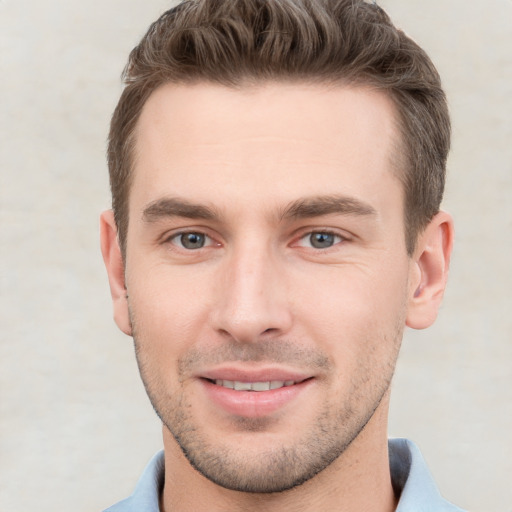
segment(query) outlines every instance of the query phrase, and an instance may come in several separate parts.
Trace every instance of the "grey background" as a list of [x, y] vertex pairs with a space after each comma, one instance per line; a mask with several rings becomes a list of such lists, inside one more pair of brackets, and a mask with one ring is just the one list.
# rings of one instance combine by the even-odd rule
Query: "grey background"
[[[98, 214], [110, 205], [104, 151], [109, 118], [121, 89], [119, 76], [128, 53], [151, 21], [170, 5], [162, 0], [69, 0], [0, 0], [0, 255], [0, 509], [11, 512], [69, 510], [80, 512], [99, 510], [128, 495], [147, 460], [161, 445], [160, 427], [139, 381], [130, 339], [119, 333], [112, 322], [109, 292], [98, 246]], [[445, 206], [455, 216], [457, 236], [449, 287], [437, 325], [427, 331], [407, 333], [394, 386], [389, 434], [410, 437], [419, 444], [445, 497], [473, 511], [512, 511], [512, 302], [511, 298], [512, 212], [512, 1], [414, 0], [381, 0], [396, 22], [428, 50], [441, 71], [451, 104], [454, 134]]]

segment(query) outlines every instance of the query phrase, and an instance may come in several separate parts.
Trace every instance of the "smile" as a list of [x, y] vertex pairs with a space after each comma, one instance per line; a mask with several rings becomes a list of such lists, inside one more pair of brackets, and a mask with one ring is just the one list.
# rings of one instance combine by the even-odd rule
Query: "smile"
[[[198, 380], [207, 396], [210, 403], [217, 409], [234, 416], [250, 418], [264, 417], [273, 414], [282, 409], [289, 406], [302, 396], [307, 396], [308, 390], [315, 387], [315, 377], [296, 375], [282, 375], [280, 380], [277, 375], [255, 376], [241, 375], [248, 372], [228, 371], [223, 370], [223, 373], [231, 373], [228, 378], [218, 378], [222, 375], [203, 377]], [[276, 371], [264, 373], [279, 373]], [[282, 374], [288, 372], [278, 372]]]
[[214, 384], [228, 389], [232, 389], [236, 391], [251, 391], [260, 392], [278, 389], [289, 386], [293, 386], [296, 382], [292, 380], [282, 381], [277, 380], [256, 382], [247, 382], [226, 380], [216, 379]]

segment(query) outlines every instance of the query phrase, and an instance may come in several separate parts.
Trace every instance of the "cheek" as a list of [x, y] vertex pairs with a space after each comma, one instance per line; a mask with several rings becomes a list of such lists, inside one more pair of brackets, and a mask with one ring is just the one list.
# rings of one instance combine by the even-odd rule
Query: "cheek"
[[201, 335], [201, 331], [205, 325], [208, 314], [205, 305], [207, 301], [204, 284], [201, 287], [201, 278], [193, 278], [185, 273], [172, 272], [168, 269], [156, 269], [143, 273], [144, 277], [126, 281], [129, 292], [129, 302], [134, 332], [140, 343], [158, 357], [163, 357], [170, 354], [178, 354], [186, 350], [192, 340], [197, 340]]
[[347, 358], [350, 352], [358, 352], [362, 344], [371, 343], [379, 344], [378, 340], [391, 336], [401, 329], [401, 325], [405, 320], [405, 309], [407, 293], [407, 274], [400, 261], [394, 265], [383, 262], [378, 265], [349, 265], [330, 269], [321, 276], [311, 276], [307, 279], [303, 279], [301, 290], [296, 293], [297, 300], [295, 304], [297, 318], [302, 318], [309, 337], [313, 339], [323, 339], [330, 351], [342, 351]]

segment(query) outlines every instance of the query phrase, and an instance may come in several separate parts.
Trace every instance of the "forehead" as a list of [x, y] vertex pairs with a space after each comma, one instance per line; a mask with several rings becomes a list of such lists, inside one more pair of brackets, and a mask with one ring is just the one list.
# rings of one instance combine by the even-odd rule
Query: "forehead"
[[[354, 196], [366, 188], [366, 193], [381, 195], [382, 180], [388, 184], [396, 181], [392, 163], [397, 137], [394, 104], [384, 93], [362, 87], [328, 86], [301, 84], [269, 83], [236, 89], [204, 83], [190, 85], [165, 84], [152, 94], [143, 109], [135, 133], [135, 175], [132, 183], [132, 193], [140, 203], [151, 201], [162, 195], [194, 195], [194, 200], [210, 200], [217, 194], [233, 203], [239, 198], [247, 202], [260, 196], [275, 196], [276, 201], [296, 199], [293, 195], [302, 194], [308, 189], [309, 194], [343, 193]], [[342, 190], [329, 190], [338, 185]]]

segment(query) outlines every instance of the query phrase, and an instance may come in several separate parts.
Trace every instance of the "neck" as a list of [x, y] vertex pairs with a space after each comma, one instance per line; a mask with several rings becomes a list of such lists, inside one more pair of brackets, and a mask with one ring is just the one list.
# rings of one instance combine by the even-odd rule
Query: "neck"
[[247, 493], [226, 489], [210, 481], [195, 470], [184, 456], [170, 432], [164, 426], [165, 466], [165, 482], [161, 505], [162, 512], [193, 512], [199, 510], [218, 512], [229, 510], [235, 512], [275, 512], [285, 510], [293, 510], [299, 512], [316, 512], [320, 510], [327, 512], [361, 512], [365, 511], [380, 512], [393, 512], [398, 504], [393, 492], [391, 481], [386, 431], [387, 419], [387, 400], [383, 400], [376, 412], [363, 430], [340, 457], [328, 467], [304, 484], [284, 492], [265, 494]]

